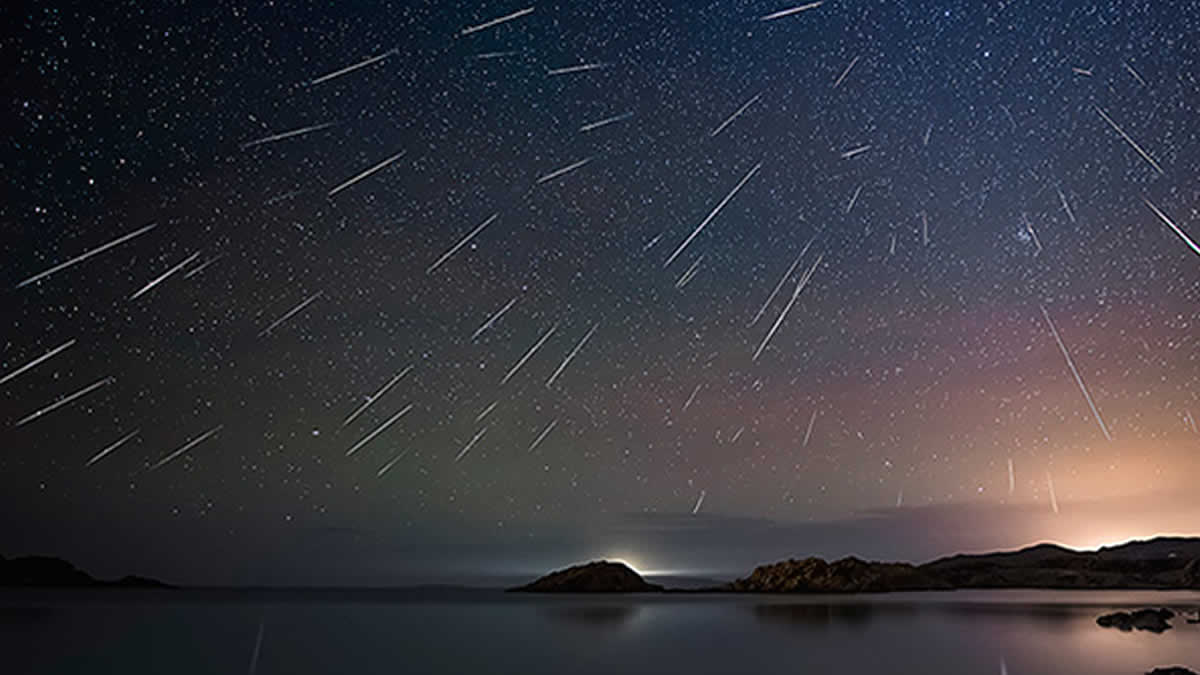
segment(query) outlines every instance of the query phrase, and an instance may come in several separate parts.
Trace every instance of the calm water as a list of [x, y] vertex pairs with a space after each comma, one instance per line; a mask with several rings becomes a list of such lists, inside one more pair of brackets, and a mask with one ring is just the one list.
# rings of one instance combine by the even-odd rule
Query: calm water
[[12, 592], [0, 595], [0, 671], [18, 673], [250, 673], [261, 620], [263, 629], [257, 674], [542, 673], [912, 673], [933, 674], [1000, 673], [1002, 660], [1011, 674], [1138, 674], [1158, 665], [1183, 664], [1200, 672], [1200, 627], [1175, 618], [1175, 629], [1160, 635], [1102, 629], [1093, 622], [1097, 615], [1112, 610], [1160, 605], [1186, 610], [1200, 605], [1200, 593], [995, 591], [844, 597], [673, 596], [531, 597], [481, 591], [305, 592], [232, 593], [207, 591], [113, 592]]

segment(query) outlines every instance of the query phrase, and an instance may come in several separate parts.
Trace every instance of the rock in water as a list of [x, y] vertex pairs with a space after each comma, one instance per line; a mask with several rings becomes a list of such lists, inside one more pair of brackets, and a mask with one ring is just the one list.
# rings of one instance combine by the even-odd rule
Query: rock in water
[[597, 561], [571, 567], [548, 574], [527, 585], [511, 589], [517, 592], [607, 593], [658, 592], [664, 591], [662, 586], [645, 582], [641, 576], [625, 564], [606, 561]]
[[1134, 629], [1151, 631], [1156, 633], [1160, 633], [1172, 628], [1168, 620], [1175, 616], [1174, 612], [1165, 608], [1158, 609], [1144, 609], [1131, 612], [1117, 612], [1100, 616], [1096, 622], [1103, 627], [1114, 627], [1124, 631], [1129, 631]]

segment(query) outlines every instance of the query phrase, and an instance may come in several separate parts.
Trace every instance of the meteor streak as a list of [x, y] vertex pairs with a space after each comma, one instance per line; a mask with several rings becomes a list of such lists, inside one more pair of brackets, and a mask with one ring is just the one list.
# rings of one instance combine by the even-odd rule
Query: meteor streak
[[485, 228], [490, 224], [498, 217], [499, 213], [494, 213], [482, 223], [469, 233], [436, 261], [426, 270], [427, 274], [431, 273], [439, 267], [455, 253], [481, 232]]
[[344, 427], [348, 425], [352, 422], [376, 401], [390, 390], [393, 386], [414, 368], [410, 365], [396, 375], [373, 395], [369, 397], [362, 405], [351, 413], [344, 421], [342, 426]]
[[483, 324], [476, 330], [471, 339], [474, 340], [479, 337], [479, 335], [494, 325], [496, 321], [514, 305], [518, 299], [518, 297], [514, 297], [509, 302], [493, 315]]
[[536, 184], [541, 184], [549, 181], [578, 169], [592, 161], [593, 157], [589, 157], [564, 167], [551, 172], [540, 177], [536, 180]]
[[780, 279], [776, 286], [773, 290], [748, 326], [751, 327], [758, 321], [779, 292], [786, 281], [792, 274], [811, 245], [816, 239], [816, 235], [809, 241], [786, 272]]
[[97, 462], [130, 440], [139, 435], [140, 430], [136, 430], [119, 439], [96, 454], [86, 462], [85, 467], [90, 466]]
[[467, 443], [456, 457], [454, 461], [457, 462], [461, 460], [485, 433], [488, 427], [485, 427], [478, 432], [477, 432], [473, 438]]
[[1143, 200], [1165, 224], [1169, 226], [1173, 231], [1177, 235], [1195, 252], [1200, 256], [1200, 247], [1163, 212], [1156, 206], [1147, 199], [1143, 198]]
[[752, 360], [756, 361], [771, 339], [787, 315], [793, 305], [815, 272], [824, 256], [822, 255], [815, 261], [813, 265], [799, 281], [791, 298], [762, 342], [756, 351]]
[[22, 281], [16, 287], [20, 288], [88, 259], [105, 251], [141, 235], [157, 227], [157, 223], [152, 223], [107, 243]]
[[851, 70], [861, 57], [856, 55], [838, 78], [832, 88], [838, 88], [847, 76]]
[[394, 48], [384, 53], [373, 57], [360, 62], [327, 74], [314, 79], [309, 82], [309, 87], [344, 75], [382, 60], [398, 53], [398, 49]]
[[0, 378], [0, 384], [3, 384], [30, 369], [49, 359], [75, 344], [76, 340], [72, 339], [65, 343], [28, 362], [24, 365], [9, 373]]
[[634, 116], [634, 112], [631, 111], [618, 115], [600, 120], [599, 121], [582, 125], [579, 130], [581, 132], [587, 132], [601, 127], [628, 119]]
[[182, 455], [194, 447], [216, 434], [223, 429], [223, 425], [218, 425], [196, 438], [188, 442], [182, 447], [168, 455], [152, 466], [150, 467], [149, 471], [153, 471], [170, 462]]
[[350, 456], [392, 425], [396, 421], [413, 409], [413, 404], [409, 404], [403, 408], [350, 448], [344, 455]]
[[585, 334], [552, 375], [546, 382], [546, 387], [551, 387], [555, 381], [586, 343], [594, 333], [600, 324], [597, 323]]
[[130, 296], [129, 300], [133, 301], [188, 265], [201, 254], [197, 251], [183, 261], [172, 267], [165, 272], [148, 283], [142, 288]]
[[53, 403], [28, 415], [15, 423], [14, 427], [19, 427], [61, 407], [99, 388], [115, 382], [115, 378], [111, 377], [106, 377], [84, 388], [64, 397]]
[[606, 68], [609, 65], [605, 63], [590, 63], [547, 70], [547, 76], [553, 76], [582, 72]]
[[322, 123], [272, 135], [244, 143], [240, 145], [240, 149], [245, 150], [256, 146], [310, 133], [328, 128], [334, 125], [334, 123]]
[[490, 28], [497, 25], [531, 14], [535, 9], [534, 5], [529, 7], [495, 19], [490, 20], [481, 24], [465, 28], [459, 33], [460, 37]]
[[1050, 328], [1061, 351], [1067, 363], [1101, 430], [1107, 440], [1112, 441], [1110, 433], [1079, 373], [1056, 327], [1044, 306], [1039, 305], [1045, 319]]
[[405, 151], [401, 151], [370, 168], [353, 177], [333, 188], [328, 192], [328, 196], [331, 197], [362, 180], [379, 171], [401, 158], [405, 153]]
[[524, 364], [544, 343], [556, 330], [558, 324], [555, 324], [529, 349], [504, 377], [501, 382], [501, 385], [505, 384]]
[[1102, 108], [1095, 106], [1096, 111], [1111, 127], [1119, 133], [1124, 140], [1140, 154], [1143, 159], [1147, 162], [1160, 174], [1165, 174], [1164, 170], [1160, 167], [1156, 161], [1145, 151], [1119, 126], [1114, 122]]
[[762, 94], [760, 92], [747, 101], [730, 116], [710, 133], [710, 137], [714, 137], [721, 133], [721, 132], [755, 102], [761, 98]]
[[673, 252], [664, 265], [665, 268], [670, 265], [679, 255], [737, 193], [745, 184], [751, 178], [756, 174], [763, 164], [759, 161], [708, 215], [695, 229], [679, 247]]
[[531, 452], [545, 439], [558, 423], [558, 419], [555, 419], [542, 431], [528, 448], [527, 452]]
[[759, 21], [768, 21], [792, 15], [819, 7], [823, 4], [823, 0], [814, 2], [782, 10], [760, 17]]
[[324, 291], [319, 291], [308, 298], [295, 307], [271, 324], [265, 329], [258, 334], [258, 338], [264, 336], [296, 314], [301, 311], [308, 305], [320, 297]]

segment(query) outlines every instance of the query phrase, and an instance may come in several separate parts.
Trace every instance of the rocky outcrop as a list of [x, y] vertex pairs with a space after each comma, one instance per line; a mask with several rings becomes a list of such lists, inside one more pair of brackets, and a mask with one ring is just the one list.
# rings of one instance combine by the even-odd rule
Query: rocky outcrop
[[0, 560], [0, 586], [58, 586], [62, 587], [91, 586], [98, 584], [97, 580], [76, 568], [69, 562], [58, 558], [39, 556], [30, 556]]
[[1198, 675], [1197, 673], [1187, 668], [1180, 666], [1169, 666], [1165, 667], [1158, 667], [1146, 673], [1146, 675]]
[[1200, 588], [1200, 538], [1157, 538], [1094, 551], [1076, 551], [1052, 544], [1043, 544], [1016, 551], [977, 555], [957, 555], [921, 565], [919, 569], [958, 588], [1047, 588], [1070, 589], [1149, 589]]
[[1092, 551], [1077, 551], [1053, 544], [1042, 544], [1019, 550], [985, 554], [956, 555], [916, 566], [903, 563], [866, 562], [852, 557], [829, 563], [816, 557], [758, 566], [750, 576], [714, 590], [741, 592], [831, 593], [906, 591], [976, 588], [1131, 589], [1163, 589], [1200, 588], [1200, 538], [1163, 537]]
[[[1041, 544], [1023, 549], [996, 553], [955, 555], [920, 565], [864, 561], [853, 556], [830, 562], [817, 558], [795, 559], [759, 566], [747, 577], [713, 588], [695, 590], [758, 593], [845, 593], [1014, 588], [1083, 589], [1163, 589], [1200, 588], [1200, 538], [1163, 537], [1089, 551], [1077, 551], [1053, 544]], [[552, 573], [528, 585], [511, 590], [533, 592], [650, 592], [664, 590], [661, 586], [646, 583], [636, 572], [621, 563], [595, 562]], [[1154, 618], [1142, 617], [1142, 625], [1130, 624], [1130, 629], [1153, 630]], [[1119, 628], [1120, 619], [1114, 617], [1112, 625]]]
[[1160, 633], [1172, 628], [1168, 620], [1175, 616], [1174, 612], [1165, 608], [1158, 609], [1144, 609], [1131, 612], [1117, 612], [1100, 616], [1096, 622], [1103, 627], [1112, 627], [1124, 631], [1143, 630]]
[[660, 592], [664, 590], [662, 586], [648, 583], [636, 572], [624, 564], [606, 561], [597, 561], [560, 570], [546, 575], [527, 585], [511, 589], [516, 592], [561, 593], [615, 593]]
[[127, 576], [117, 581], [109, 581], [99, 580], [78, 569], [68, 561], [59, 558], [40, 556], [29, 556], [7, 559], [0, 557], [0, 587], [143, 587], [170, 588], [168, 584], [152, 579], [134, 576]]
[[793, 593], [843, 593], [936, 590], [946, 590], [953, 588], [944, 581], [925, 574], [910, 564], [869, 562], [849, 557], [829, 563], [819, 558], [786, 561], [757, 567], [749, 577], [737, 580], [730, 584], [728, 589], [737, 592]]

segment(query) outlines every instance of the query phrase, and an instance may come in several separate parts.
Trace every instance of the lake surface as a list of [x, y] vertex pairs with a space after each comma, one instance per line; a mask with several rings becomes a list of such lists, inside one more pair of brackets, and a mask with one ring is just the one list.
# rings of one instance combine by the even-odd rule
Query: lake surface
[[686, 673], [852, 673], [1134, 675], [1162, 665], [1181, 664], [1200, 672], [1200, 628], [1177, 617], [1167, 633], [1125, 632], [1097, 627], [1094, 618], [1107, 611], [1155, 606], [1189, 610], [1200, 606], [1200, 592], [983, 591], [838, 597], [698, 595], [636, 596], [518, 596], [489, 591], [109, 591], [11, 591], [0, 594], [0, 650], [4, 673], [255, 673], [266, 675], [399, 673]]

